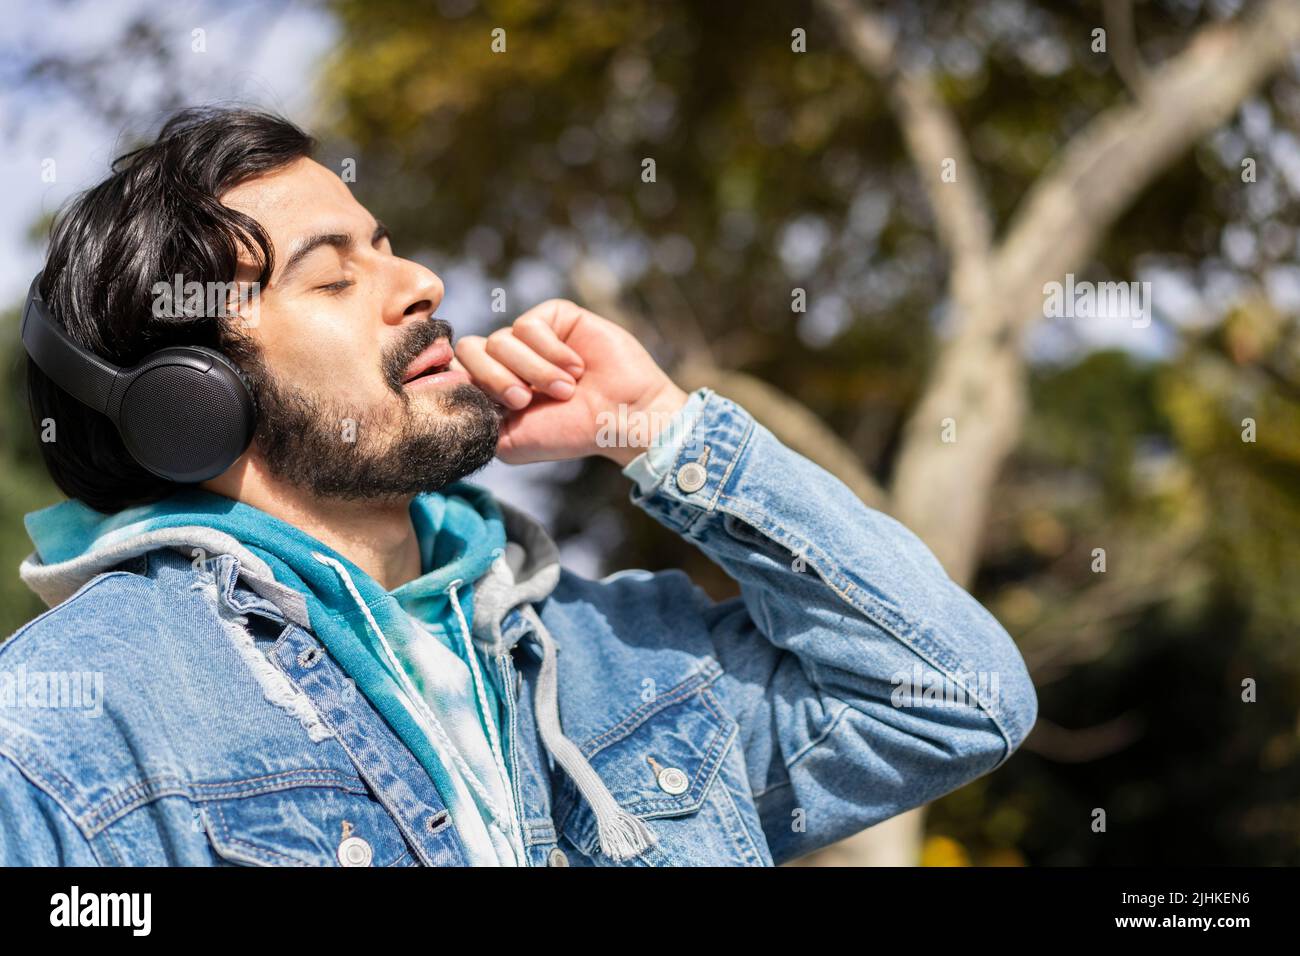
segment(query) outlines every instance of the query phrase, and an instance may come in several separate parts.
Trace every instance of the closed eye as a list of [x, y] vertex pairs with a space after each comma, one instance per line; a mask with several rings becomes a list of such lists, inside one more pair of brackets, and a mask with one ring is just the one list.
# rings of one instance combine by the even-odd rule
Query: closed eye
[[[378, 247], [387, 240], [389, 247], [389, 253], [392, 254], [391, 245], [391, 238], [387, 227], [382, 223], [377, 221], [371, 240], [373, 247]], [[355, 280], [339, 280], [339, 281], [315, 287], [316, 291], [320, 291], [333, 295], [339, 294], [355, 284]]]
[[316, 291], [322, 291], [331, 294], [337, 294], [345, 290], [355, 284], [354, 280], [340, 280], [340, 281], [316, 287]]

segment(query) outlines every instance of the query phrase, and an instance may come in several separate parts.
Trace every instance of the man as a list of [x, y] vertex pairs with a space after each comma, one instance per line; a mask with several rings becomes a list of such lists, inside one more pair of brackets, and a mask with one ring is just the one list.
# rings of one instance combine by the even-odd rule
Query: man
[[[27, 516], [35, 550], [20, 572], [51, 608], [0, 647], [0, 829], [0, 860], [12, 864], [493, 865], [770, 865], [798, 857], [941, 795], [1003, 764], [1036, 718], [1036, 696], [1012, 639], [903, 526], [859, 502], [842, 483], [783, 445], [741, 407], [708, 388], [683, 393], [627, 331], [567, 301], [546, 301], [486, 338], [461, 338], [436, 314], [444, 289], [436, 274], [393, 253], [386, 230], [312, 154], [313, 140], [285, 120], [246, 110], [183, 111], [59, 217], [34, 299], [96, 367], [130, 368], [160, 349], [191, 345], [220, 351], [196, 376], [238, 366], [255, 410], [255, 434], [218, 473], [186, 482], [147, 456], [206, 461], [205, 433], [239, 411], [204, 389], [101, 402], [35, 343], [28, 388], [46, 466], [70, 500]], [[536, 521], [463, 480], [496, 456], [513, 463], [602, 455], [624, 468], [632, 502], [701, 549], [740, 584], [741, 597], [715, 604], [681, 572], [626, 571], [592, 582], [560, 567], [554, 543]], [[231, 285], [215, 317], [184, 292], [192, 281]]]

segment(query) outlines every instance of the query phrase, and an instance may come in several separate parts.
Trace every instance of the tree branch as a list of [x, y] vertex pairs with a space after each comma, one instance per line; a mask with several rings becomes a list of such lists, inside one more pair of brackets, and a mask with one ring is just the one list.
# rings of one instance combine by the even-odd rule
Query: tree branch
[[[990, 250], [991, 220], [976, 172], [958, 123], [938, 94], [929, 76], [904, 65], [897, 54], [891, 29], [885, 20], [851, 0], [819, 0], [821, 7], [839, 29], [848, 50], [868, 72], [877, 78], [887, 89], [907, 147], [935, 217], [938, 236], [953, 259], [954, 272], [979, 284], [979, 275], [971, 274], [983, 270]], [[941, 176], [945, 162], [952, 162], [956, 179], [946, 182]]]
[[[944, 345], [923, 394], [907, 423], [891, 486], [895, 513], [927, 542], [957, 581], [968, 581], [975, 566], [984, 513], [1001, 465], [1018, 441], [1024, 412], [1024, 361], [1019, 344], [1025, 328], [1043, 315], [1043, 285], [1083, 266], [1117, 218], [1162, 170], [1205, 134], [1226, 120], [1266, 77], [1279, 68], [1300, 39], [1300, 4], [1293, 0], [1267, 0], [1237, 22], [1203, 27], [1184, 51], [1149, 74], [1144, 101], [1111, 107], [1078, 132], [1065, 147], [1059, 161], [1030, 189], [993, 254], [985, 293], [969, 295], [969, 283], [954, 274], [952, 299], [961, 319], [952, 338]], [[956, 424], [956, 441], [942, 444], [938, 438], [945, 418]]]
[[1103, 14], [1108, 34], [1109, 54], [1118, 74], [1136, 101], [1145, 98], [1146, 70], [1138, 50], [1133, 15], [1133, 0], [1103, 0]]
[[1129, 711], [1096, 726], [1079, 729], [1068, 729], [1040, 717], [1021, 748], [1058, 763], [1083, 763], [1099, 759], [1124, 749], [1140, 738], [1146, 725], [1140, 713]]
[[1022, 327], [1041, 315], [1042, 285], [1082, 265], [1116, 219], [1165, 167], [1207, 134], [1225, 122], [1268, 76], [1280, 68], [1300, 39], [1300, 4], [1293, 0], [1266, 0], [1240, 21], [1203, 27], [1184, 51], [1150, 73], [1143, 101], [1108, 109], [1075, 134], [1052, 169], [1042, 175], [1020, 205], [997, 252], [995, 280], [999, 289], [1014, 291], [1015, 314], [1008, 319]]

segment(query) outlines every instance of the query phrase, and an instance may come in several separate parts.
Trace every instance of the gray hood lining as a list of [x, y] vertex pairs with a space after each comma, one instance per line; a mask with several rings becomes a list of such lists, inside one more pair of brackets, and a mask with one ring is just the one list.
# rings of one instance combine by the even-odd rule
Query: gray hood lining
[[479, 581], [473, 583], [473, 637], [486, 653], [498, 654], [510, 649], [501, 631], [501, 621], [515, 607], [541, 600], [550, 595], [558, 583], [560, 572], [559, 551], [553, 540], [538, 521], [522, 511], [504, 502], [498, 502], [502, 512], [507, 542], [505, 553], [497, 558]]
[[241, 574], [251, 589], [275, 605], [288, 620], [305, 628], [310, 627], [305, 597], [295, 590], [276, 581], [268, 565], [231, 535], [206, 526], [194, 525], [159, 529], [143, 533], [105, 548], [90, 550], [75, 558], [53, 564], [43, 564], [34, 552], [21, 563], [19, 573], [23, 582], [51, 608], [65, 601], [96, 576], [132, 558], [163, 548], [175, 549], [184, 552], [198, 548], [211, 558], [221, 554], [229, 554], [239, 559]]

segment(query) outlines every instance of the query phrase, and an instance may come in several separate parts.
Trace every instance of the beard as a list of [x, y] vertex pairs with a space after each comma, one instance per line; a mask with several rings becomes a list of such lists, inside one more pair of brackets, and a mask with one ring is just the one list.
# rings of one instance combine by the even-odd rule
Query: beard
[[467, 382], [429, 392], [417, 403], [402, 386], [402, 376], [412, 360], [440, 336], [451, 340], [451, 329], [444, 320], [432, 319], [416, 327], [383, 357], [383, 379], [401, 401], [370, 408], [353, 408], [331, 396], [277, 379], [258, 354], [246, 355], [241, 362], [257, 403], [258, 421], [254, 442], [273, 477], [323, 498], [391, 501], [438, 490], [483, 468], [495, 457], [502, 412], [484, 391]]

